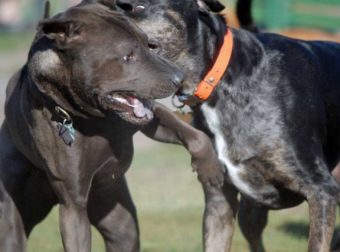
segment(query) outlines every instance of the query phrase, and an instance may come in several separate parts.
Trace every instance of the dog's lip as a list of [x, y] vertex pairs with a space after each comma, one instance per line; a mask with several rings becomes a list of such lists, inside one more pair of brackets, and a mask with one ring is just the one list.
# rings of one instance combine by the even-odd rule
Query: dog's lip
[[145, 98], [137, 97], [135, 94], [131, 93], [127, 93], [113, 92], [106, 95], [107, 100], [113, 105], [113, 109], [119, 112], [127, 113], [131, 116], [133, 116], [139, 119], [151, 120], [153, 118], [153, 114], [150, 107], [150, 102]]

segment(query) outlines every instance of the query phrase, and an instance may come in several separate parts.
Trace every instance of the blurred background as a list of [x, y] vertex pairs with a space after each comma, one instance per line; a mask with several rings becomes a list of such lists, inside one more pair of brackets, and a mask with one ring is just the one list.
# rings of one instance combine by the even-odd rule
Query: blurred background
[[[35, 26], [37, 22], [42, 16], [44, 9], [45, 0], [0, 0], [0, 26], [2, 30], [11, 30], [18, 31], [22, 30], [29, 29]], [[75, 5], [81, 1], [79, 0], [51, 0], [53, 12], [61, 11], [68, 7]]]
[[[308, 39], [329, 40], [340, 41], [340, 0], [252, 0], [253, 4], [252, 13], [257, 24], [262, 30], [280, 33], [294, 38]], [[237, 25], [237, 23], [234, 12], [234, 8], [236, 0], [225, 0], [227, 7], [226, 12], [231, 24]]]
[[[142, 252], [193, 252], [202, 251], [201, 238], [201, 222], [203, 210], [203, 195], [200, 185], [196, 179], [196, 174], [191, 173], [190, 158], [182, 147], [156, 143], [137, 133], [135, 140], [135, 156], [134, 161], [127, 175], [130, 188], [137, 207], [140, 224], [141, 234]], [[253, 14], [258, 25], [264, 30], [285, 34], [289, 36], [307, 39], [321, 39], [340, 41], [340, 0], [253, 0]], [[0, 0], [0, 106], [3, 107], [5, 89], [7, 82], [11, 75], [25, 63], [27, 55], [37, 22], [43, 17], [44, 0]], [[308, 211], [305, 204], [301, 206], [281, 211], [274, 211], [270, 213], [269, 224], [264, 233], [264, 240], [267, 251], [280, 252], [297, 252], [306, 250], [308, 233]], [[29, 252], [52, 251], [63, 251], [59, 231], [57, 207], [51, 213], [48, 218], [35, 228], [28, 242]], [[51, 0], [52, 15], [80, 1]], [[240, 252], [247, 251], [247, 246], [237, 227], [232, 252]], [[234, 12], [235, 0], [222, 0], [227, 6], [226, 12], [231, 25], [237, 26]], [[93, 251], [104, 251], [104, 245], [98, 233], [93, 229]], [[3, 109], [0, 109], [0, 120], [3, 121]]]
[[[306, 28], [314, 30], [320, 29], [320, 30], [332, 33], [340, 32], [339, 24], [340, 22], [340, 0], [253, 0], [253, 14], [258, 25], [264, 29], [277, 31], [292, 28]], [[45, 0], [0, 0], [0, 31], [21, 31], [33, 28], [42, 15], [44, 7]], [[77, 4], [81, 0], [51, 0], [52, 6], [52, 13], [60, 11], [70, 6]], [[236, 0], [221, 0], [226, 5], [228, 11], [233, 11]]]

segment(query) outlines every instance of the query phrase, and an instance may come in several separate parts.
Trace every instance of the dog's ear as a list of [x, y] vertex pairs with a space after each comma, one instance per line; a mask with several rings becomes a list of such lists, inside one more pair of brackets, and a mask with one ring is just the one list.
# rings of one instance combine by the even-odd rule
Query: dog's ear
[[44, 14], [43, 18], [46, 19], [50, 17], [50, 1], [48, 0], [45, 2]]
[[[70, 69], [61, 58], [57, 51], [59, 49], [51, 48], [51, 44], [39, 41], [32, 44], [32, 47], [30, 52], [27, 66], [29, 74], [33, 81], [31, 84], [38, 88], [41, 93], [49, 97], [57, 104], [72, 114], [84, 118], [88, 118], [87, 115], [75, 107], [75, 101], [77, 101], [78, 107], [87, 108], [83, 110], [93, 113], [97, 113], [98, 116], [102, 116], [100, 111], [88, 107], [79, 99], [77, 97], [70, 88]], [[75, 97], [72, 103], [70, 97]]]
[[83, 39], [81, 35], [82, 31], [82, 26], [79, 22], [73, 21], [66, 21], [58, 19], [52, 19], [48, 19], [43, 21], [39, 23], [39, 28], [45, 36], [54, 41], [56, 45], [59, 49], [65, 49], [69, 48], [73, 45], [82, 41]]
[[200, 8], [204, 10], [208, 9], [206, 8], [208, 7], [210, 11], [216, 12], [216, 13], [221, 11], [225, 9], [225, 7], [220, 1], [216, 0], [197, 0], [197, 3]]

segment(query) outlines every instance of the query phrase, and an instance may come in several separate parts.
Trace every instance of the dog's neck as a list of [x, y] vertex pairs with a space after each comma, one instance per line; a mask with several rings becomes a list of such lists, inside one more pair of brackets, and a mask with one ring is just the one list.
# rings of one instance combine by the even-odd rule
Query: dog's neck
[[[226, 82], [226, 76], [231, 75], [235, 76], [242, 75], [250, 76], [251, 72], [256, 66], [260, 65], [264, 54], [264, 50], [254, 34], [243, 30], [229, 29], [233, 34], [233, 38], [234, 44], [230, 63], [224, 75], [224, 82]], [[217, 15], [213, 16], [214, 23], [212, 26], [211, 22], [201, 19], [203, 39], [202, 44], [204, 47], [204, 54], [201, 54], [201, 62], [205, 62], [204, 68], [209, 69], [213, 65], [223, 43], [224, 36], [228, 29], [222, 17]], [[200, 74], [204, 76], [207, 70], [203, 70]], [[227, 83], [232, 84], [233, 81], [228, 80]]]
[[[227, 69], [220, 83], [216, 86], [215, 91], [207, 102], [213, 107], [217, 101], [222, 102], [227, 99], [232, 100], [240, 106], [245, 106], [252, 98], [252, 93], [257, 92], [258, 87], [265, 75], [267, 79], [271, 78], [271, 74], [268, 70], [272, 64], [281, 58], [277, 53], [266, 52], [260, 42], [256, 35], [247, 31], [232, 29], [234, 42], [233, 52]], [[225, 97], [227, 94], [228, 98]]]
[[224, 36], [227, 30], [227, 26], [223, 17], [218, 15], [207, 13], [200, 13], [199, 20], [199, 32], [202, 34], [201, 39], [198, 44], [202, 47], [195, 51], [195, 57], [199, 58], [199, 62], [204, 62], [207, 64], [201, 64], [198, 66], [196, 68], [197, 73], [201, 80], [212, 66], [215, 60], [219, 53], [219, 51], [223, 43]]
[[219, 16], [211, 14], [202, 14], [202, 21], [201, 16], [195, 28], [190, 28], [188, 40], [188, 47], [184, 49], [182, 53], [177, 57], [174, 60], [178, 66], [185, 70], [187, 77], [185, 81], [191, 86], [199, 83], [204, 76], [212, 65], [214, 60], [218, 53], [218, 49], [222, 45], [224, 36], [226, 29], [226, 25], [222, 18]]
[[[214, 104], [218, 98], [217, 98], [220, 90], [223, 94], [223, 90], [229, 86], [235, 86], [238, 90], [249, 89], [251, 85], [256, 85], [257, 81], [259, 77], [254, 69], [264, 68], [269, 64], [265, 62], [265, 53], [263, 48], [257, 37], [252, 33], [241, 30], [230, 29], [229, 32], [233, 32], [233, 47], [230, 61], [224, 74], [221, 80], [214, 89], [219, 91], [213, 92], [208, 102]], [[197, 75], [202, 77], [199, 81], [195, 80], [198, 84], [205, 76], [205, 75], [214, 63], [215, 58], [219, 54], [221, 45], [218, 43], [220, 36], [225, 34], [226, 30], [223, 29], [217, 32], [213, 29], [211, 27], [202, 25], [202, 42], [204, 53], [201, 54], [201, 58], [197, 59], [201, 64], [194, 70]], [[196, 98], [197, 102], [192, 102], [195, 100], [190, 101], [191, 106], [199, 105], [203, 103]], [[242, 93], [237, 96], [242, 97]], [[267, 57], [269, 59], [273, 57]]]
[[209, 34], [210, 38], [214, 38], [214, 42], [213, 40], [215, 50], [220, 47], [223, 43], [224, 34], [226, 33], [227, 29], [227, 25], [226, 20], [222, 15], [203, 12], [199, 12], [199, 21], [201, 25], [205, 25], [202, 27], [208, 28], [208, 30], [203, 30], [204, 34]]

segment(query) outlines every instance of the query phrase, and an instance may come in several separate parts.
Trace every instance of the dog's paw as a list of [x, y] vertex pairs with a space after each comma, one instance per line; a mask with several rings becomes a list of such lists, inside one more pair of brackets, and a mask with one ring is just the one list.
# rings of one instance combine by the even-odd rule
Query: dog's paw
[[224, 169], [220, 163], [215, 156], [214, 154], [212, 158], [211, 156], [206, 156], [202, 158], [197, 158], [193, 157], [192, 159], [192, 163], [193, 171], [196, 171], [197, 173], [198, 178], [201, 183], [206, 185], [218, 187], [222, 187], [222, 186], [224, 182]]

